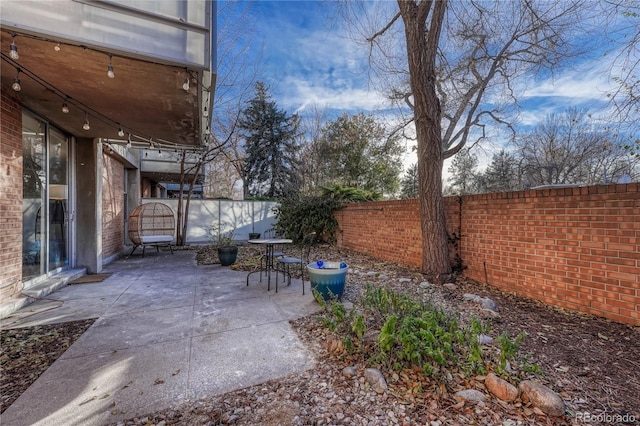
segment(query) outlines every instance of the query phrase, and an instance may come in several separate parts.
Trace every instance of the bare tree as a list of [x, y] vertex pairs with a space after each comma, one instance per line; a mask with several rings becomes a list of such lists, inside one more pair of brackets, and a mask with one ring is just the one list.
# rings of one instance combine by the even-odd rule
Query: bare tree
[[[564, 33], [575, 29], [581, 2], [533, 2], [525, 0], [508, 2], [482, 1], [463, 2], [399, 0], [397, 11], [392, 11], [387, 22], [370, 31], [366, 38], [369, 43], [372, 61], [378, 75], [390, 76], [386, 81], [388, 93], [396, 100], [401, 100], [411, 111], [417, 139], [420, 207], [423, 247], [422, 271], [439, 280], [451, 273], [442, 191], [442, 174], [443, 160], [453, 155], [465, 146], [481, 141], [488, 123], [510, 127], [510, 121], [505, 115], [503, 105], [516, 104], [516, 96], [513, 86], [515, 79], [543, 67], [550, 69], [571, 53]], [[397, 25], [404, 24], [404, 38], [393, 40], [407, 50], [403, 56], [387, 38], [398, 34]], [[405, 66], [398, 66], [404, 56]]]
[[320, 154], [319, 151], [319, 142], [322, 135], [322, 131], [323, 127], [328, 120], [328, 112], [326, 107], [323, 108], [316, 104], [313, 104], [310, 109], [311, 110], [301, 117], [299, 138], [298, 143], [302, 148], [300, 161], [301, 173], [301, 192], [305, 192], [309, 193], [315, 190], [320, 185], [321, 179], [320, 167], [316, 160]]
[[[223, 176], [218, 173], [212, 174], [215, 178], [211, 185], [215, 185], [220, 180], [225, 183], [225, 192], [218, 187], [211, 189], [211, 194], [215, 194], [232, 197], [238, 184], [243, 183], [245, 154], [243, 145], [244, 139], [238, 134], [234, 132], [240, 112], [253, 94], [253, 88], [260, 70], [261, 62], [261, 52], [257, 57], [248, 55], [253, 39], [253, 31], [255, 18], [251, 13], [252, 2], [220, 2], [218, 12], [218, 21], [223, 23], [218, 31], [218, 71], [214, 109], [212, 120], [212, 132], [217, 140], [228, 140], [219, 156], [212, 160], [211, 169], [222, 172]], [[247, 198], [247, 191], [243, 184], [242, 197]]]
[[211, 114], [211, 126], [212, 132], [203, 149], [197, 154], [182, 152], [179, 157], [180, 167], [179, 197], [176, 228], [176, 244], [180, 246], [185, 245], [190, 203], [194, 188], [202, 172], [211, 161], [215, 162], [225, 158], [231, 159], [232, 167], [241, 162], [237, 160], [241, 154], [237, 147], [236, 127], [242, 107], [251, 87], [247, 83], [253, 79], [257, 73], [255, 64], [244, 55], [251, 40], [251, 18], [249, 6], [241, 2], [228, 2], [218, 9], [217, 14], [219, 21], [224, 22], [218, 31], [217, 58], [218, 66], [216, 71], [214, 108]]
[[520, 159], [522, 179], [526, 187], [533, 187], [542, 185], [611, 183], [624, 175], [634, 176], [637, 165], [640, 161], [629, 154], [616, 139], [614, 132], [600, 125], [597, 120], [585, 111], [572, 108], [561, 114], [551, 114], [530, 132], [516, 139], [517, 155]]
[[608, 17], [608, 34], [610, 44], [614, 50], [606, 53], [614, 55], [613, 65], [610, 70], [612, 79], [618, 83], [618, 87], [614, 92], [609, 94], [620, 120], [636, 119], [640, 110], [640, 8], [640, 0], [604, 0], [602, 3], [604, 15]]

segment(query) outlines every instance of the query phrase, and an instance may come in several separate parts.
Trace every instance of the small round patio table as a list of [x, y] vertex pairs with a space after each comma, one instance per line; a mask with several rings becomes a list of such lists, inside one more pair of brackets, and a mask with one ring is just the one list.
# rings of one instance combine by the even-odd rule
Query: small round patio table
[[[250, 272], [247, 276], [247, 287], [249, 284], [249, 276], [255, 273], [260, 273], [260, 281], [262, 281], [262, 273], [264, 272], [267, 277], [268, 285], [268, 292], [270, 290], [271, 271], [279, 272], [276, 266], [275, 267], [273, 252], [274, 254], [274, 246], [282, 244], [290, 244], [294, 241], [290, 239], [274, 238], [272, 239], [252, 239], [248, 240], [248, 243], [253, 244], [261, 244], [265, 246], [265, 264], [264, 268], [261, 267], [257, 270]], [[276, 279], [276, 285], [275, 292], [278, 293], [278, 284]]]

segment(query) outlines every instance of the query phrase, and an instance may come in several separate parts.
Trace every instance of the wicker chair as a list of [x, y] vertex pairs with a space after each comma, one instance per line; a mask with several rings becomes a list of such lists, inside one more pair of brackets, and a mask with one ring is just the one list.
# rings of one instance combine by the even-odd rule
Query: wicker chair
[[175, 223], [174, 213], [170, 207], [162, 203], [147, 203], [139, 206], [133, 211], [129, 218], [128, 227], [128, 235], [134, 246], [130, 254], [131, 256], [138, 246], [142, 246], [143, 250], [142, 255], [144, 258], [145, 248], [148, 245], [154, 245], [159, 253], [159, 246], [168, 246], [173, 254], [171, 245], [174, 239]]

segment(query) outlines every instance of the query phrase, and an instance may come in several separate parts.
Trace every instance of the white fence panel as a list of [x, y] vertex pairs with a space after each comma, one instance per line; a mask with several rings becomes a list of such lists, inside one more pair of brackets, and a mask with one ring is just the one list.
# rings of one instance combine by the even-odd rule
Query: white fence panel
[[[189, 213], [186, 242], [189, 244], [210, 243], [212, 238], [211, 229], [223, 231], [224, 233], [235, 229], [233, 239], [239, 241], [245, 241], [249, 239], [249, 233], [259, 233], [263, 235], [265, 230], [272, 228], [277, 221], [273, 209], [278, 206], [278, 202], [258, 201], [243, 201], [200, 199], [191, 199], [189, 207]], [[142, 200], [142, 203], [162, 202], [168, 205], [177, 214], [179, 199], [168, 199], [148, 198]], [[183, 208], [185, 201], [183, 199]]]

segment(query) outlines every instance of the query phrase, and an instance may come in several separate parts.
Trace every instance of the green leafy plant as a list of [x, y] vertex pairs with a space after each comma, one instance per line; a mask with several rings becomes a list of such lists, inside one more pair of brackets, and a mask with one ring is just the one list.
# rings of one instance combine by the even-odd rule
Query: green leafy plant
[[500, 344], [499, 362], [496, 368], [496, 373], [501, 374], [507, 370], [508, 363], [515, 358], [518, 353], [522, 341], [526, 338], [527, 334], [523, 332], [514, 338], [513, 340], [507, 331], [499, 336], [496, 340]]
[[[424, 301], [417, 301], [407, 295], [389, 290], [383, 287], [376, 288], [368, 286], [361, 300], [361, 311], [356, 314], [352, 311], [348, 313], [336, 302], [327, 302], [325, 310], [326, 317], [321, 321], [331, 325], [331, 330], [349, 337], [349, 350], [354, 351], [359, 349], [366, 363], [379, 366], [384, 365], [397, 369], [419, 367], [426, 376], [436, 376], [449, 379], [452, 375], [447, 372], [453, 369], [459, 369], [468, 376], [485, 372], [485, 356], [476, 336], [488, 332], [488, 327], [475, 317], [466, 325], [462, 325], [455, 315]], [[366, 330], [380, 330], [373, 348], [362, 341]]]
[[320, 187], [321, 196], [325, 198], [347, 202], [359, 202], [376, 201], [382, 199], [382, 195], [376, 192], [352, 187], [345, 187], [340, 184], [335, 184], [333, 185]]

